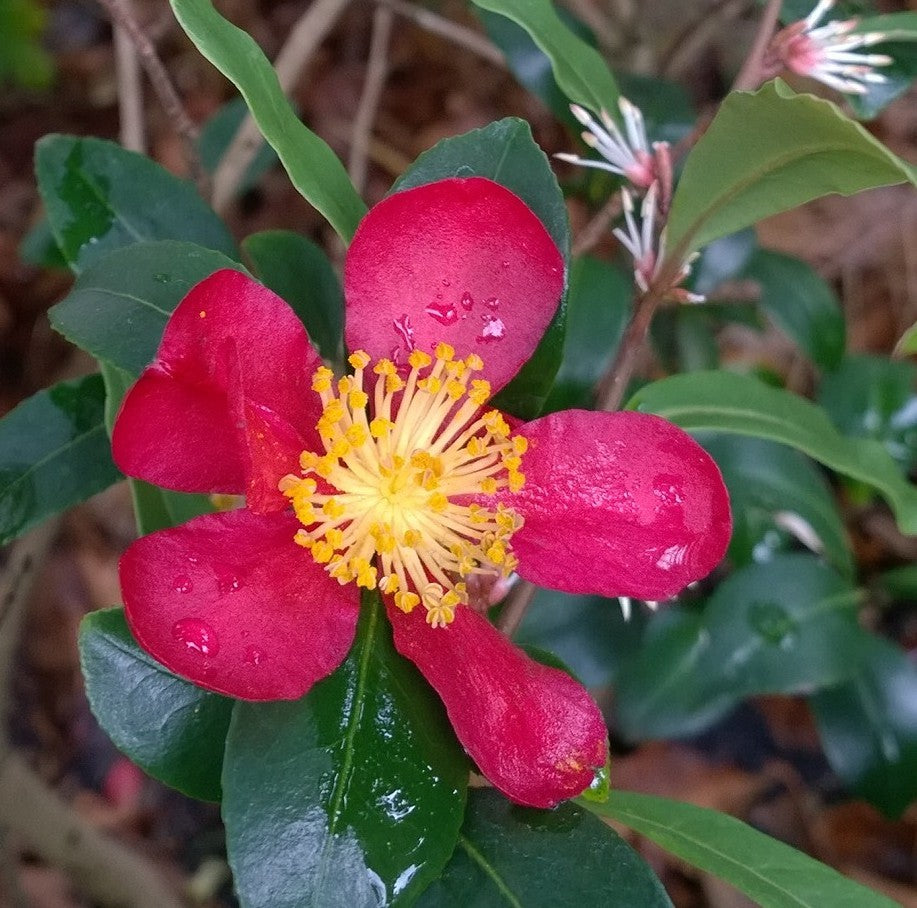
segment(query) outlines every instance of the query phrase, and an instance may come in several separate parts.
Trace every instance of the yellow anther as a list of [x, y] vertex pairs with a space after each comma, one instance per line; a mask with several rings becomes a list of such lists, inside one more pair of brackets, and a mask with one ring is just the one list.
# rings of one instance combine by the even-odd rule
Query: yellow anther
[[493, 494], [496, 492], [497, 486], [496, 480], [492, 476], [488, 476], [480, 481], [480, 490], [486, 494]]
[[300, 465], [303, 470], [314, 470], [319, 459], [318, 455], [310, 451], [303, 451], [300, 455], [299, 459]]
[[348, 357], [348, 361], [352, 368], [356, 369], [363, 369], [370, 363], [370, 357], [364, 350], [356, 350]]
[[391, 393], [393, 394], [404, 389], [405, 383], [401, 377], [395, 373], [391, 374], [387, 374], [385, 381], [385, 389], [387, 393]]
[[415, 593], [407, 591], [400, 591], [395, 593], [394, 598], [394, 604], [401, 610], [406, 613], [410, 613], [420, 602], [420, 597]]
[[525, 482], [525, 476], [522, 472], [516, 471], [509, 472], [508, 481], [510, 490], [515, 493], [520, 491]]
[[304, 548], [312, 548], [314, 541], [311, 536], [307, 533], [305, 529], [298, 529], [294, 536], [294, 542], [298, 545]]
[[321, 420], [331, 424], [339, 422], [344, 416], [345, 411], [342, 402], [338, 399], [334, 397], [325, 407], [322, 414]]
[[398, 592], [400, 588], [400, 581], [397, 575], [393, 574], [389, 574], [382, 577], [378, 583], [380, 591], [386, 594], [392, 595]]
[[315, 543], [311, 547], [313, 559], [318, 563], [328, 563], [334, 555], [334, 549], [329, 543], [323, 540], [313, 542]]
[[413, 548], [420, 544], [422, 537], [419, 531], [412, 529], [407, 529], [403, 535], [403, 544], [408, 547]]
[[481, 371], [484, 366], [483, 361], [479, 355], [472, 353], [465, 358], [465, 362], [468, 368], [473, 371]]
[[439, 492], [436, 492], [431, 495], [427, 501], [429, 508], [436, 513], [441, 513], [446, 510], [449, 504], [448, 498], [443, 494]]
[[510, 472], [517, 471], [521, 465], [522, 459], [519, 455], [512, 455], [511, 456], [507, 456], [502, 459], [502, 463]]
[[314, 508], [311, 502], [294, 499], [293, 504], [294, 513], [299, 521], [304, 525], [310, 525], [315, 522], [316, 516]]
[[322, 478], [329, 479], [337, 462], [337, 458], [331, 454], [327, 454], [317, 459], [314, 470]]
[[447, 362], [454, 360], [455, 352], [454, 347], [444, 342], [439, 342], [435, 349], [435, 354], [438, 359]]
[[353, 574], [346, 559], [342, 559], [332, 560], [329, 564], [328, 571], [330, 576], [338, 580], [342, 585], [346, 583], [351, 582], [355, 579]]
[[354, 424], [349, 427], [345, 433], [346, 440], [356, 449], [364, 445], [368, 440], [369, 435], [363, 425], [359, 424]]
[[464, 360], [452, 360], [454, 361], [447, 362], [445, 367], [447, 374], [456, 377], [461, 377], [467, 369], [467, 366]]
[[491, 386], [488, 381], [481, 379], [473, 379], [471, 382], [471, 389], [468, 393], [469, 398], [475, 403], [482, 407], [491, 398]]
[[417, 384], [419, 388], [431, 394], [436, 394], [442, 388], [442, 381], [437, 377], [432, 376], [430, 377], [418, 380]]
[[343, 458], [350, 452], [351, 446], [346, 438], [340, 438], [331, 445], [331, 453], [337, 458]]
[[368, 394], [364, 391], [360, 389], [354, 389], [349, 392], [348, 397], [348, 403], [353, 410], [359, 410], [365, 408], [369, 400]]
[[389, 420], [383, 417], [375, 417], [369, 424], [370, 432], [374, 438], [379, 439], [385, 436], [394, 428], [395, 424]]
[[322, 504], [322, 512], [328, 517], [334, 519], [341, 517], [345, 512], [345, 508], [335, 497], [330, 497]]
[[320, 393], [330, 390], [333, 377], [333, 373], [331, 369], [323, 366], [317, 369], [313, 375], [312, 382], [312, 390]]
[[453, 400], [457, 400], [461, 398], [465, 391], [465, 385], [460, 381], [456, 379], [448, 381], [446, 387], [448, 396]]
[[509, 426], [499, 411], [492, 410], [484, 415], [483, 420], [485, 427], [494, 435], [501, 438], [507, 438], [511, 430]]
[[377, 569], [369, 563], [366, 559], [360, 558], [352, 558], [350, 564], [350, 569], [355, 574], [357, 586], [369, 589], [375, 589], [377, 582]]
[[469, 457], [474, 458], [482, 456], [485, 452], [486, 446], [483, 440], [480, 437], [476, 436], [471, 438], [466, 446], [466, 450]]
[[522, 455], [527, 452], [529, 445], [528, 439], [521, 435], [516, 435], [510, 440], [512, 441], [513, 449], [516, 454]]
[[293, 474], [286, 474], [278, 483], [278, 490], [289, 497], [292, 497], [292, 493], [301, 486], [302, 480]]
[[479, 505], [471, 503], [468, 508], [471, 521], [475, 523], [485, 522], [487, 518], [485, 509]]
[[353, 386], [353, 379], [349, 376], [344, 376], [338, 380], [337, 385], [338, 391], [343, 398], [350, 390]]
[[503, 563], [506, 557], [506, 549], [504, 544], [501, 540], [497, 540], [490, 545], [486, 552], [488, 559], [494, 564], [499, 565]]
[[432, 359], [429, 354], [421, 350], [415, 349], [410, 354], [408, 357], [408, 361], [411, 367], [418, 370], [430, 366]]
[[336, 549], [341, 549], [343, 545], [344, 535], [343, 530], [333, 527], [326, 530], [325, 537], [326, 541]]

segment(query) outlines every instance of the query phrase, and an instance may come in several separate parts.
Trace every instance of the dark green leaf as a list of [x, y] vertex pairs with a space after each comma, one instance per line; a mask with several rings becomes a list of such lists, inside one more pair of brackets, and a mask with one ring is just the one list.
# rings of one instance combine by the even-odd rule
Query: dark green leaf
[[438, 699], [412, 666], [395, 652], [383, 608], [376, 594], [366, 595], [353, 649], [340, 668], [298, 701], [264, 704], [238, 703], [230, 730], [224, 773], [224, 815], [230, 859], [242, 905], [277, 908], [310, 905], [345, 908], [410, 903], [442, 870], [454, 848], [461, 821], [468, 767]]
[[[569, 227], [563, 198], [544, 152], [534, 143], [528, 123], [514, 118], [507, 118], [464, 135], [444, 140], [420, 156], [395, 184], [393, 191], [404, 190], [448, 177], [483, 176], [501, 184], [519, 196], [537, 214], [567, 262], [570, 248]], [[541, 412], [561, 360], [565, 327], [566, 304], [562, 299], [557, 312], [535, 352], [512, 381], [494, 399], [495, 405], [523, 419], [532, 419]]]
[[708, 809], [648, 795], [613, 790], [606, 804], [585, 804], [588, 809], [628, 826], [686, 862], [729, 883], [764, 908], [887, 908], [895, 908], [895, 902], [843, 876], [831, 868], [727, 815]]
[[688, 372], [716, 368], [719, 364], [719, 350], [715, 333], [716, 323], [702, 303], [690, 306], [668, 307], [656, 313], [651, 326], [651, 338], [655, 349], [667, 370], [681, 372]]
[[49, 312], [52, 326], [71, 341], [100, 359], [126, 371], [134, 377], [153, 359], [169, 316], [191, 287], [217, 270], [227, 268], [243, 271], [242, 266], [221, 254], [186, 242], [163, 241], [139, 243], [115, 251], [95, 262], [81, 274], [69, 295]]
[[592, 400], [594, 387], [612, 360], [630, 315], [632, 292], [631, 280], [618, 269], [594, 258], [584, 257], [574, 261], [571, 271], [566, 314], [566, 336], [561, 364], [545, 408], [550, 411], [589, 406]]
[[46, 89], [52, 81], [54, 69], [52, 58], [42, 45], [41, 38], [48, 16], [46, 8], [33, 0], [5, 0], [0, 5], [0, 88], [9, 81], [30, 89]]
[[669, 248], [680, 261], [710, 241], [754, 224], [759, 220], [830, 193], [851, 194], [864, 189], [903, 182], [917, 182], [917, 172], [829, 102], [793, 92], [779, 79], [754, 93], [734, 92], [726, 98], [709, 128], [690, 153], [673, 200], [667, 229]]
[[846, 343], [846, 330], [843, 314], [836, 296], [831, 288], [809, 265], [794, 257], [771, 251], [759, 249], [753, 255], [742, 276], [756, 282], [760, 288], [760, 306], [799, 346], [816, 365], [824, 369], [835, 369], [843, 355]]
[[706, 246], [692, 266], [691, 272], [686, 282], [687, 287], [698, 294], [709, 295], [724, 282], [737, 278], [747, 266], [750, 260], [757, 250], [757, 244], [755, 232], [749, 228], [717, 239]]
[[899, 817], [917, 796], [917, 668], [901, 649], [878, 638], [869, 638], [867, 656], [855, 678], [838, 687], [819, 692], [811, 700], [826, 754], [833, 768], [847, 783], [855, 793], [865, 798], [890, 817]]
[[879, 575], [877, 581], [890, 597], [903, 601], [917, 601], [917, 564], [909, 564], [886, 571]]
[[664, 889], [642, 858], [614, 831], [581, 807], [568, 802], [550, 811], [514, 806], [493, 790], [479, 789], [469, 792], [468, 809], [457, 849], [443, 876], [426, 891], [418, 904], [424, 908], [515, 908], [550, 904], [554, 908], [583, 908], [590, 905], [606, 908], [659, 908], [672, 905]]
[[39, 187], [56, 242], [70, 265], [79, 272], [111, 251], [138, 242], [169, 239], [191, 241], [232, 258], [236, 256], [235, 245], [226, 227], [200, 197], [191, 184], [172, 175], [150, 159], [104, 140], [54, 134], [43, 137], [36, 145], [36, 173]]
[[204, 690], [172, 674], [140, 648], [130, 633], [121, 607], [91, 613], [82, 620], [79, 641], [82, 670], [90, 705], [101, 726], [120, 750], [152, 776], [192, 797], [218, 802], [221, 794], [220, 778], [224, 747], [233, 705], [232, 700]]
[[273, 68], [252, 37], [223, 18], [208, 0], [170, 0], [173, 10], [180, 24], [201, 53], [239, 89], [265, 139], [276, 151], [294, 186], [331, 224], [345, 243], [351, 239], [366, 208], [353, 186], [342, 164], [329, 146], [298, 119], [280, 86]]
[[121, 475], [112, 462], [104, 420], [105, 391], [100, 375], [92, 375], [80, 379], [62, 382], [27, 399], [0, 420], [0, 546], [46, 518], [86, 499], [118, 481]]
[[907, 91], [917, 75], [917, 12], [899, 12], [886, 15], [865, 17], [860, 22], [854, 33], [866, 33], [883, 32], [889, 36], [889, 41], [868, 47], [868, 54], [884, 54], [893, 58], [891, 64], [874, 68], [876, 72], [884, 77], [882, 82], [867, 83], [866, 94], [848, 96], [848, 100], [857, 116], [868, 119], [874, 117], [887, 105]]
[[751, 377], [724, 371], [713, 371], [674, 376], [643, 387], [628, 403], [629, 408], [658, 414], [689, 431], [709, 430], [731, 432], [773, 440], [794, 447], [832, 469], [876, 488], [888, 501], [903, 532], [917, 535], [917, 490], [902, 477], [897, 466], [880, 442], [871, 439], [843, 438], [820, 407], [786, 391], [769, 387]]
[[[240, 96], [222, 105], [203, 125], [198, 141], [198, 149], [203, 167], [211, 174], [215, 172], [223, 156], [248, 113], [245, 102]], [[261, 144], [235, 188], [237, 194], [241, 195], [254, 186], [262, 176], [278, 162], [277, 154], [269, 144]]]
[[68, 269], [68, 265], [56, 242], [47, 218], [42, 217], [28, 232], [22, 240], [19, 247], [18, 253], [23, 262], [39, 267]]
[[760, 439], [735, 435], [702, 434], [698, 439], [717, 462], [729, 490], [733, 519], [733, 531], [729, 552], [731, 560], [739, 565], [766, 560], [773, 551], [771, 539], [779, 546], [787, 531], [808, 546], [821, 553], [845, 576], [852, 577], [854, 566], [844, 527], [832, 492], [822, 473], [804, 456], [791, 448]]
[[242, 248], [252, 265], [257, 278], [288, 302], [305, 325], [311, 339], [323, 357], [333, 362], [341, 360], [343, 349], [343, 296], [339, 281], [325, 254], [316, 244], [292, 231], [272, 230], [251, 235], [243, 241]]
[[618, 90], [613, 76], [598, 51], [564, 24], [550, 0], [474, 0], [476, 6], [504, 16], [525, 29], [537, 45], [551, 61], [554, 77], [559, 87], [570, 100], [596, 111], [603, 109], [615, 112], [617, 108]]
[[877, 356], [851, 355], [842, 361], [836, 371], [825, 375], [819, 389], [817, 400], [844, 436], [874, 439], [881, 442], [905, 473], [917, 464], [917, 397], [914, 392], [917, 368], [914, 364]]

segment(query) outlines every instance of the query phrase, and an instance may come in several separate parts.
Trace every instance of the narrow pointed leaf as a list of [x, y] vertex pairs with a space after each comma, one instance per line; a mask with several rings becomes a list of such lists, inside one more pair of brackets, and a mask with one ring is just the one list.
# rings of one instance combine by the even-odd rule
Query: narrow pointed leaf
[[172, 8], [180, 24], [201, 53], [240, 90], [264, 138], [276, 151], [294, 186], [329, 222], [345, 243], [349, 242], [366, 208], [353, 186], [341, 162], [327, 144], [300, 121], [284, 95], [272, 66], [252, 37], [222, 17], [208, 0], [172, 0]]

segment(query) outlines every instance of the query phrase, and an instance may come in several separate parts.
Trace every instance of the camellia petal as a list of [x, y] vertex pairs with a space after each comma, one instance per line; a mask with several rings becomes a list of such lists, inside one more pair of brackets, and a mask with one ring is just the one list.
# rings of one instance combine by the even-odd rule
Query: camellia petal
[[463, 606], [456, 611], [454, 621], [445, 628], [430, 628], [419, 607], [407, 615], [392, 605], [388, 607], [396, 649], [414, 662], [441, 697], [458, 738], [490, 782], [515, 802], [544, 809], [583, 792], [592, 782], [597, 769], [603, 766], [607, 757], [606, 727], [600, 712], [584, 688], [563, 671], [534, 662], [477, 613]]
[[182, 526], [148, 535], [135, 542], [121, 558], [120, 577], [128, 622], [139, 643], [167, 668], [205, 688], [240, 699], [259, 700], [294, 699], [339, 666], [353, 641], [360, 599], [355, 586], [341, 586], [292, 541], [298, 523], [288, 514], [255, 515], [246, 509], [199, 517]]
[[715, 462], [687, 433], [657, 416], [632, 412], [611, 413], [571, 410], [549, 415], [524, 425], [522, 432], [530, 444], [521, 464], [527, 480], [517, 495], [506, 493], [501, 497], [523, 516], [525, 525], [512, 537], [520, 575], [537, 584], [569, 592], [663, 600], [708, 574], [724, 556], [730, 537], [731, 523], [728, 495]]
[[556, 310], [564, 288], [564, 265], [561, 255], [537, 216], [515, 194], [486, 178], [447, 179], [393, 194], [374, 207], [360, 224], [345, 261], [346, 338], [349, 349], [364, 349], [374, 358], [389, 357], [401, 365], [414, 347], [429, 353], [443, 340], [462, 354], [478, 353], [485, 359], [485, 375], [496, 391], [512, 378], [534, 350]]
[[306, 331], [289, 306], [272, 292], [238, 271], [220, 270], [192, 288], [170, 317], [156, 359], [125, 398], [113, 432], [113, 455], [120, 468], [129, 475], [180, 491], [251, 493], [252, 506], [263, 510], [284, 508], [286, 501], [276, 492], [276, 478], [295, 467], [299, 452], [318, 441], [314, 428], [320, 412], [310, 388], [312, 371], [322, 362], [309, 343]]

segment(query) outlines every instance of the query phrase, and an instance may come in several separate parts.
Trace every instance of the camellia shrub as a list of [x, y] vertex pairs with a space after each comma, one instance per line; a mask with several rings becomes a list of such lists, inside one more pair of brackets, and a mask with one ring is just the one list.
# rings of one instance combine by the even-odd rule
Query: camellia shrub
[[[830, 288], [801, 260], [759, 248], [749, 228], [761, 219], [824, 195], [915, 182], [915, 172], [838, 106], [869, 117], [910, 84], [903, 50], [917, 35], [915, 13], [852, 18], [830, 2], [783, 4], [783, 25], [766, 24], [780, 3], [763, 10], [761, 40], [715, 115], [696, 119], [670, 85], [648, 81], [627, 100], [597, 50], [544, 0], [475, 0], [484, 26], [522, 82], [582, 132], [583, 146], [564, 154], [568, 189], [606, 205], [627, 269], [572, 252], [564, 199], [552, 166], [523, 121], [510, 118], [441, 142], [419, 157], [369, 212], [331, 149], [295, 116], [261, 50], [204, 0], [171, 0], [176, 17], [199, 50], [237, 86], [259, 128], [301, 194], [325, 217], [345, 246], [342, 286], [323, 249], [292, 231], [264, 231], [237, 242], [194, 188], [145, 158], [102, 140], [50, 134], [36, 145], [36, 168], [55, 248], [77, 276], [72, 291], [50, 312], [52, 326], [99, 361], [99, 373], [42, 391], [0, 421], [0, 535], [3, 541], [128, 476], [140, 534], [119, 562], [123, 605], [87, 616], [79, 639], [87, 692], [98, 720], [120, 749], [152, 776], [194, 798], [221, 802], [236, 893], [244, 906], [495, 905], [669, 905], [651, 868], [603, 819], [631, 828], [767, 906], [880, 906], [894, 903], [728, 816], [616, 788], [606, 720], [586, 686], [615, 685], [615, 727], [624, 740], [688, 736], [708, 727], [746, 697], [770, 692], [808, 695], [829, 761], [851, 789], [896, 816], [917, 796], [917, 733], [911, 720], [917, 677], [902, 650], [857, 622], [863, 595], [827, 472], [862, 502], [881, 495], [904, 534], [917, 534], [917, 494], [907, 475], [917, 461], [912, 366], [845, 355], [844, 321]], [[754, 282], [759, 294], [742, 317], [773, 319], [820, 372], [816, 404], [783, 388], [778, 378], [720, 366], [712, 332], [736, 316], [705, 297], [726, 281]], [[882, 382], [897, 389], [879, 423], [866, 421], [861, 388]], [[669, 376], [638, 384], [636, 357], [651, 342]], [[839, 103], [788, 87], [784, 74], [824, 83]]]

